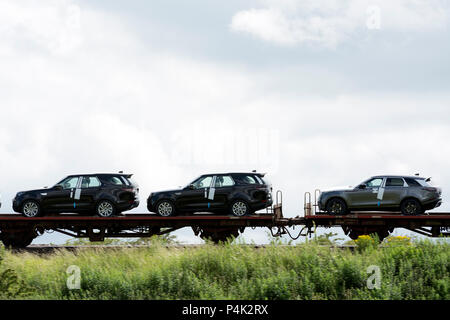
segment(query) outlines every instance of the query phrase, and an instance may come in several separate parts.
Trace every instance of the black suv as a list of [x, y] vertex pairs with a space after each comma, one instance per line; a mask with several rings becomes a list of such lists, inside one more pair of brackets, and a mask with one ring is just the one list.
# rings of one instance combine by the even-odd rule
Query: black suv
[[102, 174], [72, 175], [68, 176], [51, 188], [48, 188], [17, 193], [13, 201], [13, 207], [14, 211], [22, 213], [26, 217], [35, 217], [43, 215], [46, 213], [81, 213], [96, 214], [102, 217], [109, 217], [119, 213], [139, 206], [138, 187], [130, 179], [132, 175], [123, 174]]
[[189, 184], [184, 188], [176, 190], [164, 191], [151, 193], [147, 201], [147, 207], [150, 212], [155, 212], [161, 216], [167, 217], [183, 212], [198, 212], [229, 213], [239, 217], [272, 206], [271, 186], [264, 179], [264, 174], [253, 173], [239, 173], [209, 174], [201, 176]]

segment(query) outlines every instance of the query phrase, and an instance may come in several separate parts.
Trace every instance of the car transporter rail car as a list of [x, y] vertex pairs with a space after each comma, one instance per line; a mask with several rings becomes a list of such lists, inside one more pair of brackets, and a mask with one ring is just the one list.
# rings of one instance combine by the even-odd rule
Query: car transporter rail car
[[[380, 239], [384, 239], [397, 228], [404, 228], [429, 237], [450, 236], [450, 213], [440, 212], [435, 212], [412, 216], [401, 215], [390, 212], [354, 212], [348, 215], [332, 215], [318, 210], [317, 201], [311, 202], [311, 195], [306, 192], [305, 197], [304, 215], [293, 218], [287, 218], [283, 217], [282, 194], [278, 190], [276, 203], [264, 213], [240, 217], [232, 216], [203, 214], [168, 217], [162, 217], [155, 214], [129, 214], [111, 217], [98, 217], [74, 215], [60, 215], [30, 218], [25, 217], [18, 214], [6, 214], [0, 215], [0, 239], [6, 247], [19, 248], [25, 248], [37, 237], [49, 231], [54, 231], [77, 238], [87, 238], [91, 241], [102, 241], [106, 238], [122, 237], [126, 238], [139, 237], [148, 237], [165, 234], [186, 227], [191, 227], [195, 235], [205, 239], [209, 239], [217, 243], [233, 236], [236, 237], [247, 228], [267, 227], [275, 238], [286, 234], [293, 239], [313, 234], [318, 227], [341, 227], [346, 235], [353, 239], [365, 234], [377, 234]], [[292, 234], [294, 227], [301, 227], [296, 236]]]

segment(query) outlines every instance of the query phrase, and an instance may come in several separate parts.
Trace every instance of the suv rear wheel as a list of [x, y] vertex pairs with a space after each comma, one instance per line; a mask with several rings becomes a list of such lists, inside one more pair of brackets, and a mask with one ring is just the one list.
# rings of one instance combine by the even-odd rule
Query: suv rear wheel
[[424, 212], [422, 207], [419, 201], [415, 199], [407, 199], [403, 201], [401, 205], [401, 211], [403, 215], [418, 215], [423, 213]]
[[114, 204], [107, 200], [101, 200], [97, 205], [96, 212], [98, 216], [103, 217], [110, 217], [115, 215], [115, 210]]
[[249, 214], [250, 210], [246, 202], [242, 200], [236, 200], [231, 204], [230, 211], [234, 216], [237, 216], [241, 217], [246, 215]]

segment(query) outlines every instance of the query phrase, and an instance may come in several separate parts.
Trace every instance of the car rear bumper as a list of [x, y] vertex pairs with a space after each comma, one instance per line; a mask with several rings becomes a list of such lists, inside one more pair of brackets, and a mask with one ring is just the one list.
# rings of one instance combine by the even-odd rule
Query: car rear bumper
[[436, 199], [425, 202], [423, 205], [424, 210], [432, 210], [432, 209], [440, 207], [442, 203], [442, 199], [438, 198], [440, 199]]
[[270, 198], [269, 200], [260, 201], [253, 203], [250, 204], [252, 211], [256, 211], [264, 209], [268, 207], [272, 206], [273, 202]]
[[130, 210], [139, 206], [140, 202], [139, 200], [133, 200], [135, 201], [130, 201], [122, 202], [117, 204], [117, 209], [118, 207], [119, 211], [125, 211]]

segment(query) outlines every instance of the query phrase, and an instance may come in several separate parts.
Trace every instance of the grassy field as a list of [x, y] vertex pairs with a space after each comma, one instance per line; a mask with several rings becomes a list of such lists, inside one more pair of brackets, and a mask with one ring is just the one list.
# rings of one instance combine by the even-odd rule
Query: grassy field
[[[0, 299], [298, 299], [449, 299], [450, 245], [445, 242], [418, 241], [414, 242], [399, 238], [384, 242], [381, 249], [371, 238], [361, 238], [356, 250], [329, 248], [314, 242], [293, 246], [272, 245], [262, 249], [237, 244], [209, 245], [199, 248], [169, 248], [156, 244], [148, 248], [124, 249], [83, 249], [76, 252], [60, 251], [53, 254], [41, 255], [26, 253], [12, 253], [0, 248]], [[81, 289], [69, 290], [66, 283], [68, 277], [67, 268], [72, 265], [79, 266], [81, 273]], [[368, 289], [368, 280], [371, 275], [367, 268], [373, 265], [378, 266], [381, 273], [380, 289]]]

